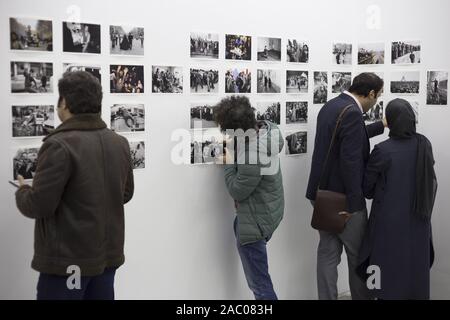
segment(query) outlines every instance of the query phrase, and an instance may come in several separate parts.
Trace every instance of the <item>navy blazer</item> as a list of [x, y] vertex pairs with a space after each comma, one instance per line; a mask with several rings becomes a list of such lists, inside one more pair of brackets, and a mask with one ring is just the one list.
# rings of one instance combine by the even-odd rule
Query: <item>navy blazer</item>
[[364, 171], [369, 158], [370, 150], [369, 138], [382, 134], [384, 130], [383, 122], [379, 121], [367, 126], [365, 125], [362, 112], [353, 98], [346, 94], [342, 94], [326, 103], [318, 114], [314, 149], [306, 197], [311, 200], [315, 200], [321, 174], [338, 116], [346, 106], [352, 105], [345, 114], [338, 130], [334, 146], [330, 154], [325, 182], [322, 189], [343, 193], [347, 195], [347, 211], [352, 213], [366, 209], [366, 203], [362, 188]]

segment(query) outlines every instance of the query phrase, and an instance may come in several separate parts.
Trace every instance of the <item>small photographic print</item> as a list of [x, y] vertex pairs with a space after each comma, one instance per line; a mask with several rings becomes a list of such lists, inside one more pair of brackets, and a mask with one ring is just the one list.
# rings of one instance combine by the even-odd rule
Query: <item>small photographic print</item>
[[287, 70], [286, 73], [286, 93], [298, 93], [296, 94], [304, 93], [308, 93], [308, 86], [309, 80], [308, 75], [308, 71]]
[[447, 105], [448, 93], [448, 72], [444, 71], [427, 71], [427, 105]]
[[192, 130], [191, 133], [191, 164], [213, 164], [217, 162], [218, 158], [223, 156], [225, 152], [224, 147], [224, 135], [217, 129], [211, 129], [207, 130]]
[[384, 116], [384, 108], [383, 101], [379, 100], [370, 110], [363, 114], [363, 118], [366, 124], [370, 124], [379, 121], [383, 120]]
[[77, 64], [63, 63], [63, 68], [64, 72], [68, 72], [83, 71], [87, 72], [91, 74], [98, 79], [98, 80], [101, 84], [101, 68], [98, 66], [88, 66]]
[[11, 92], [14, 93], [42, 94], [49, 93], [53, 93], [53, 63], [29, 62], [23, 62], [11, 61]]
[[226, 71], [225, 76], [225, 93], [251, 93], [251, 73], [250, 69], [246, 68], [231, 68]]
[[204, 103], [198, 102], [200, 103], [190, 103], [190, 129], [201, 129], [218, 128], [218, 126], [214, 120], [214, 106], [208, 103]]
[[400, 94], [418, 94], [420, 89], [420, 71], [400, 71], [398, 72], [393, 72], [391, 75], [391, 93]]
[[306, 101], [289, 101], [287, 102], [286, 103], [286, 124], [306, 124], [308, 121], [308, 102]]
[[37, 166], [38, 156], [39, 151], [40, 147], [35, 147], [27, 148], [26, 147], [17, 149], [13, 158], [13, 179], [17, 181], [19, 174], [26, 180], [32, 180], [35, 174]]
[[31, 18], [9, 18], [10, 28], [10, 50], [17, 50], [40, 51], [53, 51], [53, 30], [52, 21], [48, 20], [43, 20]]
[[219, 72], [217, 69], [197, 68], [190, 68], [190, 86], [192, 94], [215, 94], [219, 92], [219, 84], [218, 86], [219, 78]]
[[114, 104], [111, 108], [111, 130], [112, 130], [118, 133], [129, 132], [140, 132], [145, 131], [145, 109], [143, 104]]
[[392, 42], [391, 51], [391, 58], [392, 64], [407, 64], [405, 65], [414, 64], [419, 64], [421, 61], [421, 41], [399, 41], [397, 42]]
[[295, 39], [288, 39], [287, 48], [287, 62], [298, 63], [308, 63], [309, 61], [309, 45], [307, 42], [303, 41], [299, 41]]
[[281, 93], [281, 71], [273, 69], [257, 69], [257, 93]]
[[55, 127], [55, 119], [54, 106], [50, 105], [24, 105], [20, 106], [12, 106], [12, 137], [16, 138], [29, 137], [37, 137], [44, 136], [51, 132]]
[[341, 93], [349, 89], [351, 85], [352, 77], [351, 72], [332, 72], [332, 93]]
[[352, 44], [348, 43], [336, 43], [334, 44], [333, 45], [333, 60], [334, 64], [343, 65], [351, 65], [352, 63]]
[[281, 38], [259, 37], [258, 42], [257, 61], [272, 61], [277, 62], [281, 61]]
[[363, 44], [359, 44], [358, 51], [358, 65], [379, 64], [384, 64], [385, 56], [385, 43], [365, 43]]
[[280, 125], [280, 112], [281, 106], [280, 102], [271, 102], [266, 101], [262, 102], [259, 102], [256, 104], [255, 113], [256, 120], [259, 121], [265, 120]]
[[137, 93], [135, 94], [144, 93], [144, 67], [141, 65], [110, 65], [110, 93], [119, 93], [130, 94]]
[[183, 93], [183, 71], [182, 67], [170, 66], [152, 66], [152, 93]]
[[328, 79], [327, 72], [314, 72], [314, 88], [313, 103], [316, 104], [323, 104], [327, 102], [328, 88]]
[[144, 55], [144, 28], [140, 27], [132, 26], [117, 26], [110, 26], [110, 53], [120, 55], [135, 55], [140, 56]]
[[190, 36], [190, 54], [191, 58], [215, 59], [219, 59], [219, 35], [215, 33], [196, 33], [192, 32]]
[[93, 24], [73, 22], [63, 22], [63, 51], [73, 53], [82, 53], [101, 54], [101, 29], [99, 24]]
[[286, 155], [298, 155], [307, 153], [307, 132], [305, 131], [288, 131], [287, 133], [286, 131], [285, 141], [285, 145]]
[[133, 169], [144, 169], [145, 167], [145, 142], [143, 141], [129, 141], [131, 156], [132, 161]]
[[225, 58], [228, 60], [242, 60], [249, 61], [251, 60], [252, 38], [251, 36], [239, 35], [231, 35], [227, 34], [225, 37], [225, 43], [226, 47]]

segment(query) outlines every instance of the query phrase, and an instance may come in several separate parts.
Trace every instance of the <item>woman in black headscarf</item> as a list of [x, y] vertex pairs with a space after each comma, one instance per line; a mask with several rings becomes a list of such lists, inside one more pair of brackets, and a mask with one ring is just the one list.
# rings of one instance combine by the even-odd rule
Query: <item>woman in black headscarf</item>
[[[376, 276], [370, 277], [369, 282], [373, 287], [370, 291], [375, 299], [429, 299], [430, 285], [430, 271], [434, 258], [434, 254], [430, 221], [437, 189], [437, 182], [434, 169], [434, 161], [431, 144], [426, 137], [416, 132], [416, 117], [411, 105], [404, 99], [395, 99], [388, 104], [386, 110], [387, 123], [390, 130], [389, 139], [375, 146], [372, 152], [365, 172], [363, 189], [366, 197], [373, 200], [368, 226], [360, 252], [360, 264], [358, 268], [359, 275], [365, 279], [379, 271], [379, 283]], [[380, 268], [372, 268], [367, 271], [369, 266], [375, 266]]]

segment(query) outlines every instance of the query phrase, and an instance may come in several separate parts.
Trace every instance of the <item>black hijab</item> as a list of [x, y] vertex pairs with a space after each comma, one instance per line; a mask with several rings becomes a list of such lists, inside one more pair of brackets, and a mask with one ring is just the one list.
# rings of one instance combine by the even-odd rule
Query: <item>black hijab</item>
[[437, 181], [434, 169], [434, 161], [431, 144], [426, 137], [416, 132], [416, 116], [409, 102], [403, 99], [394, 99], [386, 106], [386, 115], [388, 126], [390, 130], [389, 136], [393, 139], [417, 139], [417, 152], [415, 200], [414, 201], [413, 213], [417, 216], [426, 219], [430, 219], [434, 205], [437, 188]]

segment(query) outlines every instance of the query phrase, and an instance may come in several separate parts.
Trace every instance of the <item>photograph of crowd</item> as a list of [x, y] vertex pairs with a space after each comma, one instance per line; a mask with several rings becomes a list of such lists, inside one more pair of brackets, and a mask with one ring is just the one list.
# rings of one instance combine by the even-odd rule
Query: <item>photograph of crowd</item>
[[281, 71], [272, 69], [257, 69], [257, 93], [281, 93]]
[[18, 175], [21, 175], [24, 179], [29, 180], [33, 179], [36, 171], [38, 154], [39, 152], [39, 147], [32, 147], [30, 148], [19, 148], [16, 152], [13, 158], [13, 179], [17, 180]]
[[351, 72], [332, 72], [332, 93], [341, 93], [349, 89], [351, 85], [351, 83], [352, 77]]
[[334, 43], [333, 46], [332, 55], [333, 53], [333, 62], [334, 64], [345, 65], [351, 65], [352, 63], [352, 44], [346, 43]]
[[448, 93], [448, 72], [442, 71], [427, 71], [427, 105], [447, 105]]
[[234, 68], [226, 71], [225, 76], [225, 93], [251, 93], [251, 74], [250, 69], [246, 68], [238, 69]]
[[198, 129], [217, 128], [218, 126], [214, 120], [214, 108], [211, 104], [203, 103], [191, 103], [190, 108], [190, 129]]
[[323, 104], [327, 102], [328, 92], [328, 77], [327, 72], [314, 72], [314, 84], [313, 103], [316, 104]]
[[192, 137], [190, 148], [191, 150], [191, 164], [214, 164], [218, 159], [220, 157], [224, 155], [224, 135], [218, 130], [210, 129], [208, 130], [195, 130], [191, 131]]
[[144, 169], [145, 167], [145, 142], [143, 141], [129, 141], [131, 157], [132, 161], [133, 169]]
[[309, 46], [306, 42], [300, 41], [295, 40], [297, 39], [288, 39], [287, 48], [287, 62], [300, 63], [308, 63], [309, 61]]
[[291, 132], [286, 132], [285, 140], [286, 140], [285, 148], [286, 152], [286, 155], [296, 155], [303, 154], [307, 153], [307, 132], [303, 131], [289, 131]]
[[96, 77], [99, 81], [101, 84], [101, 68], [98, 66], [88, 66], [77, 64], [68, 63], [64, 63], [63, 66], [63, 72], [67, 72], [84, 71], [89, 73]]
[[190, 38], [190, 54], [191, 58], [199, 58], [214, 59], [218, 59], [219, 53], [219, 35], [215, 33], [191, 33]]
[[13, 50], [48, 51], [53, 51], [53, 34], [52, 21], [29, 18], [9, 18], [10, 30], [10, 49]]
[[398, 72], [393, 72], [391, 76], [391, 93], [402, 94], [418, 94], [420, 87], [420, 71], [400, 71]]
[[16, 138], [21, 137], [37, 137], [46, 135], [55, 128], [54, 106], [48, 105], [38, 105], [34, 106], [28, 105], [23, 105], [21, 106], [12, 106], [12, 136]]
[[308, 93], [308, 86], [309, 80], [308, 75], [308, 71], [287, 70], [286, 73], [286, 93]]
[[280, 125], [280, 112], [281, 106], [279, 102], [257, 102], [255, 110], [255, 116], [257, 121], [264, 120], [269, 121], [276, 124]]
[[391, 53], [392, 64], [419, 64], [421, 61], [421, 45], [420, 41], [405, 41], [401, 42], [392, 42]]
[[358, 51], [358, 65], [373, 64], [384, 64], [385, 54], [385, 43], [366, 43], [364, 44], [359, 44]]
[[384, 112], [383, 101], [379, 100], [377, 102], [370, 110], [363, 114], [363, 118], [366, 124], [369, 124], [374, 122], [383, 120], [384, 116]]
[[183, 93], [183, 72], [182, 67], [170, 66], [152, 66], [152, 93]]
[[286, 124], [303, 124], [307, 123], [308, 119], [308, 102], [306, 101], [290, 101], [286, 102]]
[[145, 131], [145, 111], [144, 104], [114, 104], [111, 108], [111, 130], [119, 133], [124, 132], [140, 132]]
[[25, 62], [21, 62], [13, 61], [10, 63], [11, 69], [11, 93], [53, 93], [53, 63]]
[[110, 54], [127, 55], [144, 55], [144, 28], [140, 27], [120, 26], [110, 26]]
[[206, 93], [204, 94], [213, 93], [218, 93], [219, 91], [218, 80], [219, 82], [219, 71], [216, 69], [204, 69], [190, 68], [190, 83], [191, 93]]
[[225, 53], [225, 58], [229, 60], [251, 60], [252, 36], [236, 35], [228, 35], [228, 33], [225, 37], [226, 50]]
[[84, 53], [101, 54], [101, 29], [99, 24], [91, 24], [72, 22], [63, 22], [63, 52], [80, 53]]
[[260, 61], [281, 61], [281, 38], [259, 37], [258, 39], [257, 60]]
[[123, 93], [127, 94], [136, 93], [144, 93], [144, 67], [137, 65], [110, 65], [110, 93]]

